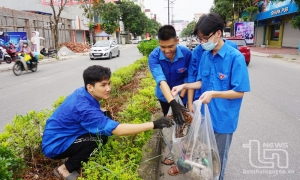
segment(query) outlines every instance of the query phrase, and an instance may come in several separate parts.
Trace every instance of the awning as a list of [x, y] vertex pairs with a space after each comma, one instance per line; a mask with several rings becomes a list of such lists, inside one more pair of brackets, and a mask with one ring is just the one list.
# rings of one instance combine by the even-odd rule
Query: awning
[[111, 36], [104, 31], [102, 31], [102, 32], [95, 35], [97, 37], [109, 37]]

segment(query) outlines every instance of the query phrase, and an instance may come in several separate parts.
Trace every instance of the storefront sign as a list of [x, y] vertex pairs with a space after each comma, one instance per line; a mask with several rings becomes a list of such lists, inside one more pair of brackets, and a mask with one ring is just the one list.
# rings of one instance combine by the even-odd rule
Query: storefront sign
[[271, 11], [271, 16], [283, 14], [289, 12], [289, 7], [287, 6], [285, 7], [284, 7], [274, 10]]

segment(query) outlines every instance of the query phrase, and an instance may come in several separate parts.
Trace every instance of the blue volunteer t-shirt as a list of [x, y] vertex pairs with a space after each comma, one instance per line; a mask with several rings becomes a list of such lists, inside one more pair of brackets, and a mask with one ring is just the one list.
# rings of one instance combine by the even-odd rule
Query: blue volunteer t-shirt
[[170, 88], [171, 89], [175, 86], [180, 85], [186, 82], [187, 82], [188, 76], [188, 67], [190, 62], [191, 56], [191, 51], [186, 47], [179, 45], [177, 45], [176, 50], [176, 54], [172, 62], [167, 58], [166, 57], [159, 47], [155, 48], [151, 53], [149, 56], [148, 61], [150, 70], [155, 80], [157, 85], [156, 86], [155, 93], [158, 99], [162, 101], [167, 102], [159, 86], [161, 81], [166, 81]]
[[[198, 73], [199, 66], [201, 59], [202, 56], [204, 51], [205, 51], [200, 44], [195, 47], [192, 53], [192, 57], [188, 70], [188, 83], [191, 83], [196, 82], [197, 77]], [[235, 49], [239, 49], [238, 48], [237, 44], [232, 41], [224, 39], [223, 38], [224, 43], [226, 43], [231, 46], [235, 48]], [[197, 90], [195, 90], [194, 96], [194, 100], [198, 100], [201, 94], [201, 90], [199, 89]]]
[[[243, 54], [229, 45], [225, 43], [224, 44], [217, 54], [213, 57], [212, 51], [206, 51], [204, 52], [201, 60], [197, 78], [197, 81], [202, 81], [201, 94], [207, 91], [225, 91], [232, 90], [238, 92], [246, 92], [250, 91], [250, 85], [248, 71]], [[220, 133], [232, 133], [236, 130], [238, 122], [240, 108], [242, 102], [242, 98], [232, 99], [217, 98], [213, 98], [208, 105], [209, 108], [213, 126], [215, 132]]]
[[114, 121], [107, 117], [100, 108], [99, 102], [92, 96], [88, 93], [84, 87], [81, 87], [68, 96], [47, 121], [43, 135], [42, 142], [42, 149], [47, 158], [51, 158], [57, 156], [65, 151], [74, 142], [76, 138], [84, 134], [92, 133], [91, 134], [111, 136], [113, 131], [119, 124], [119, 122]]

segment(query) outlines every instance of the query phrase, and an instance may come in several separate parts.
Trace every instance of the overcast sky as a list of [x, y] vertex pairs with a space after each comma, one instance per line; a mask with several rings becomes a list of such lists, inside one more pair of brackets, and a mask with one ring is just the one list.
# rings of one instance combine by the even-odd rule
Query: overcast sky
[[[174, 20], [183, 20], [192, 21], [194, 16], [194, 13], [208, 13], [213, 3], [213, 0], [168, 0], [171, 1], [169, 2], [174, 1], [174, 6], [173, 10]], [[168, 1], [166, 0], [146, 0], [144, 1], [145, 5], [145, 9], [150, 9], [150, 10], [153, 14], [157, 14], [158, 18], [163, 20], [166, 25], [168, 21], [168, 10], [167, 12]], [[172, 9], [170, 7], [170, 19], [171, 17], [171, 13]]]

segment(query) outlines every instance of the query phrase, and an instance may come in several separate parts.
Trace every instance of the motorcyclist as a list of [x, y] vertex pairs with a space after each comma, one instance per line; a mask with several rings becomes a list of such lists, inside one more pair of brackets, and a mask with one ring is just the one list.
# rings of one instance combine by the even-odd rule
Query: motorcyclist
[[29, 55], [30, 55], [31, 59], [29, 60], [30, 66], [31, 68], [32, 66], [32, 61], [34, 56], [32, 50], [31, 52], [31, 48], [28, 46], [28, 42], [27, 41], [23, 41], [23, 46], [21, 48], [19, 53], [24, 54], [25, 53]]

